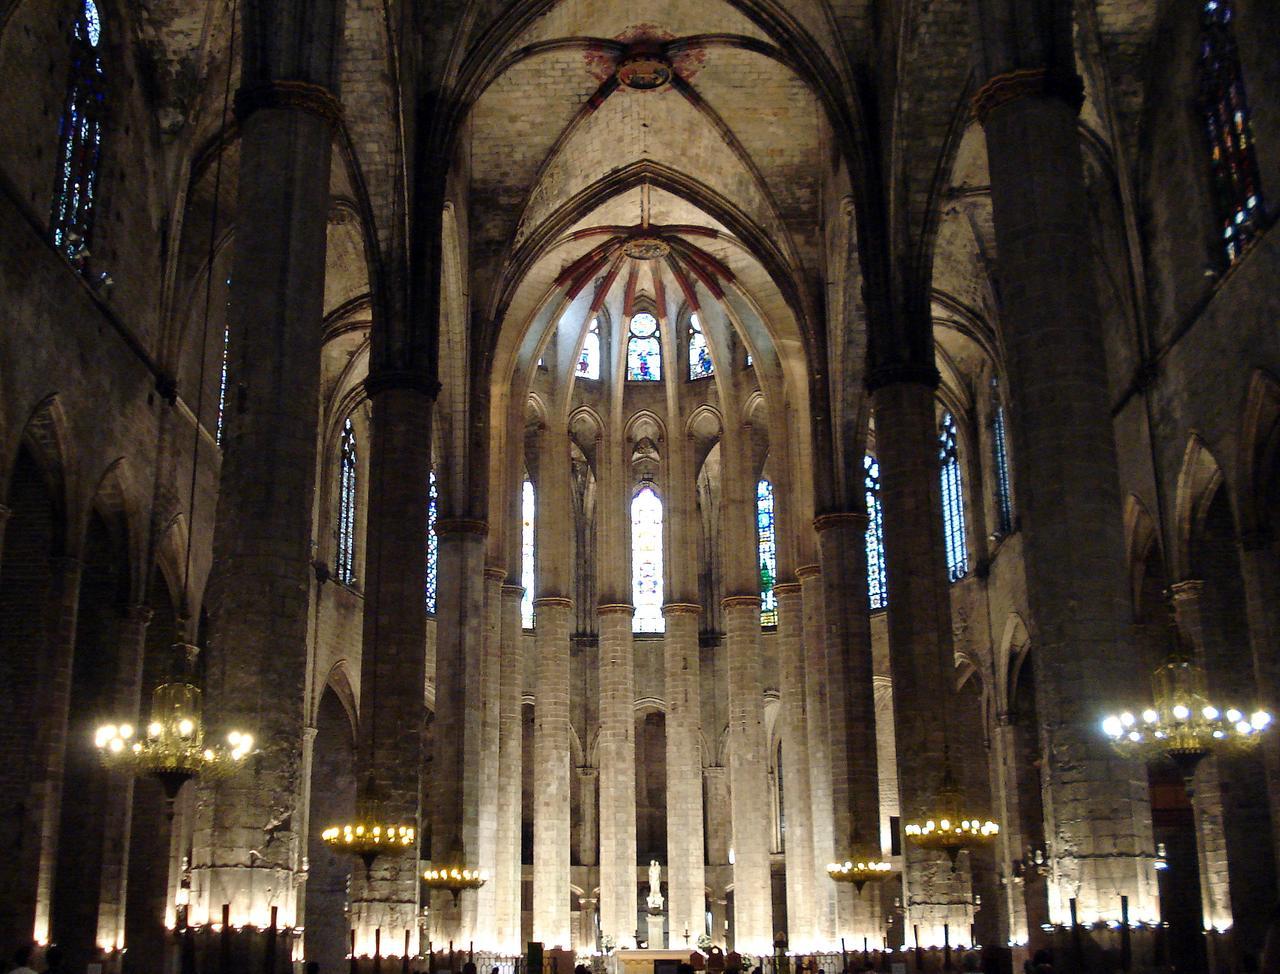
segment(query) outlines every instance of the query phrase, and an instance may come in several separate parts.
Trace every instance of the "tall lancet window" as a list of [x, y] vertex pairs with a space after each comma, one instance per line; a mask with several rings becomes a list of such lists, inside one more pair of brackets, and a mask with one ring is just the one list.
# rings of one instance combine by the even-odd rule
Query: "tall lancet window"
[[222, 445], [225, 422], [225, 411], [228, 376], [229, 336], [229, 318], [231, 278], [227, 277], [226, 282], [228, 293], [226, 308], [228, 319], [224, 324], [220, 364], [220, 373], [215, 437], [217, 445]]
[[435, 531], [438, 513], [438, 492], [435, 473], [431, 470], [429, 477], [428, 511], [427, 522], [427, 551], [425, 589], [425, 599], [426, 611], [432, 615], [437, 611], [437, 592], [439, 541]]
[[525, 479], [522, 488], [521, 581], [524, 590], [521, 600], [521, 609], [522, 629], [534, 629], [535, 543], [535, 530], [536, 504], [534, 487], [530, 479]]
[[958, 439], [956, 423], [950, 411], [944, 413], [939, 434], [939, 454], [945, 542], [949, 578], [953, 582], [965, 577], [968, 570], [961, 473], [958, 457]]
[[98, 7], [94, 0], [82, 0], [71, 25], [70, 48], [70, 77], [59, 129], [57, 168], [50, 223], [50, 231], [54, 244], [69, 258], [74, 258], [91, 235], [97, 191], [106, 94], [101, 52], [102, 24]]
[[708, 377], [714, 374], [714, 368], [709, 349], [697, 312], [691, 312], [689, 320], [689, 380], [694, 380]]
[[597, 381], [600, 377], [600, 362], [601, 354], [598, 317], [593, 316], [584, 339], [575, 370], [577, 376]]
[[632, 315], [627, 346], [627, 379], [637, 381], [659, 381], [661, 377], [661, 356], [660, 333], [658, 322], [654, 315], [647, 312], [642, 312]]
[[1003, 536], [1013, 531], [1013, 506], [1009, 465], [1007, 447], [1005, 414], [999, 392], [998, 379], [992, 377], [993, 414], [992, 425], [996, 473], [998, 529]]
[[880, 475], [878, 461], [868, 453], [864, 458], [864, 476], [865, 502], [868, 519], [868, 528], [866, 534], [866, 551], [868, 576], [869, 606], [872, 611], [886, 608], [888, 595], [883, 534], [883, 517], [880, 490]]
[[1228, 263], [1235, 261], [1256, 234], [1263, 216], [1263, 201], [1243, 77], [1234, 36], [1232, 0], [1204, 0], [1202, 11], [1200, 99], [1210, 147], [1211, 166], [1217, 210]]
[[761, 627], [776, 627], [778, 620], [777, 601], [775, 589], [776, 573], [776, 545], [774, 511], [774, 493], [770, 480], [760, 479], [757, 486], [757, 525], [761, 604]]
[[663, 596], [663, 508], [661, 500], [652, 486], [646, 483], [635, 493], [631, 506], [632, 550], [632, 581], [634, 610], [633, 631], [639, 633], [661, 633], [666, 629], [662, 612]]
[[344, 423], [340, 442], [339, 494], [338, 512], [336, 574], [339, 581], [350, 585], [354, 580], [357, 472], [357, 450], [355, 433], [350, 417]]

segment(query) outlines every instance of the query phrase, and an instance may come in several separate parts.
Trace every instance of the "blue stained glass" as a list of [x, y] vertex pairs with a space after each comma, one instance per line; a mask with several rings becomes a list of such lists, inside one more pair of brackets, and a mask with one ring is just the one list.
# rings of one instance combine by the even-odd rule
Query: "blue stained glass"
[[335, 570], [338, 581], [350, 585], [354, 580], [355, 526], [356, 514], [357, 462], [356, 439], [352, 423], [349, 417], [344, 423], [340, 443], [339, 496], [337, 532], [337, 554]]
[[439, 540], [435, 530], [437, 521], [438, 507], [438, 493], [435, 473], [431, 470], [429, 477], [428, 511], [427, 526], [427, 551], [425, 589], [426, 612], [433, 614], [437, 611], [437, 589]]
[[627, 379], [635, 381], [659, 381], [661, 377], [661, 358], [660, 335], [657, 319], [650, 313], [642, 312], [632, 316], [627, 349]]
[[760, 568], [761, 622], [762, 627], [777, 626], [778, 618], [775, 586], [777, 569], [776, 562], [776, 551], [774, 495], [771, 483], [766, 479], [760, 479], [757, 486], [757, 517], [758, 555]]
[[880, 492], [880, 481], [878, 461], [869, 454], [864, 456], [864, 476], [865, 502], [868, 518], [868, 527], [866, 535], [866, 546], [869, 598], [869, 608], [875, 610], [887, 608], [887, 577], [883, 536], [883, 516]]
[[1255, 155], [1244, 82], [1232, 26], [1232, 0], [1206, 0], [1202, 10], [1200, 98], [1210, 150], [1210, 165], [1218, 217], [1228, 263], [1234, 262], [1258, 233], [1264, 215], [1259, 170]]
[[951, 413], [946, 411], [943, 416], [939, 437], [939, 454], [945, 542], [949, 577], [952, 582], [957, 581], [965, 576], [968, 570], [961, 473], [958, 458], [958, 439], [956, 423]]
[[998, 521], [1000, 534], [1010, 534], [1013, 529], [1013, 507], [1006, 437], [1006, 427], [1003, 405], [999, 400], [998, 379], [992, 378], [992, 388], [994, 401], [993, 410], [993, 436], [996, 466]]
[[592, 317], [583, 343], [576, 367], [576, 374], [580, 377], [596, 380], [600, 379], [600, 342], [598, 318]]
[[660, 633], [665, 631], [665, 620], [662, 613], [663, 595], [663, 508], [661, 500], [652, 486], [645, 485], [635, 495], [631, 505], [633, 616], [633, 633]]
[[535, 530], [536, 504], [534, 487], [531, 481], [526, 479], [522, 486], [521, 580], [523, 591], [521, 602], [522, 629], [533, 629], [535, 625], [533, 604], [535, 581]]
[[72, 25], [70, 41], [70, 72], [65, 103], [59, 126], [58, 162], [50, 219], [50, 234], [54, 243], [68, 259], [77, 260], [91, 233], [101, 151], [102, 121], [105, 108], [105, 87], [102, 62], [95, 52], [101, 40], [102, 26], [98, 8], [92, 0], [83, 0], [83, 4]]
[[714, 368], [705, 336], [702, 330], [698, 314], [694, 311], [690, 316], [689, 363], [689, 378], [693, 380], [707, 377], [714, 374]]

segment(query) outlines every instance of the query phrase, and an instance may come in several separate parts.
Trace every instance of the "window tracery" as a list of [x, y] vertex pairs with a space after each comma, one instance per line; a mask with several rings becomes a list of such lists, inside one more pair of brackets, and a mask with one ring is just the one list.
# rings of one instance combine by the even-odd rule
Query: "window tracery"
[[525, 478], [522, 489], [521, 582], [523, 590], [521, 601], [521, 611], [522, 629], [533, 629], [535, 624], [533, 607], [535, 580], [535, 530], [536, 502], [534, 486], [530, 480]]
[[600, 361], [601, 355], [598, 317], [592, 316], [575, 369], [577, 376], [597, 381], [600, 377]]
[[631, 506], [632, 551], [633, 633], [661, 633], [665, 631], [665, 622], [662, 612], [663, 594], [663, 504], [652, 485], [646, 483], [634, 495]]
[[775, 585], [776, 579], [776, 546], [774, 512], [774, 494], [770, 480], [760, 479], [757, 485], [757, 517], [758, 557], [760, 576], [761, 610], [761, 627], [772, 627], [777, 625], [778, 619]]
[[689, 320], [689, 379], [694, 380], [708, 377], [714, 375], [714, 367], [707, 342], [697, 312], [691, 312]]
[[90, 237], [96, 200], [106, 95], [100, 46], [103, 26], [95, 0], [83, 0], [71, 26], [70, 49], [70, 77], [59, 129], [58, 164], [49, 230], [54, 243], [68, 259], [75, 259]]
[[1244, 83], [1232, 25], [1233, 13], [1232, 0], [1205, 0], [1202, 10], [1201, 69], [1201, 101], [1210, 148], [1210, 161], [1218, 214], [1228, 263], [1234, 262], [1257, 233], [1263, 213], [1262, 196]]
[[1003, 536], [1013, 531], [1013, 508], [1007, 446], [1005, 417], [1003, 405], [1000, 399], [997, 378], [992, 378], [993, 406], [993, 418], [992, 422], [996, 469], [998, 529]]
[[[218, 447], [222, 445], [225, 420], [226, 395], [228, 376], [229, 336], [229, 319], [224, 323], [220, 365], [220, 373], [215, 438]], [[226, 304], [226, 310], [229, 315], [231, 278], [225, 279], [228, 292], [228, 298]]]
[[343, 427], [340, 443], [339, 500], [338, 509], [336, 575], [339, 581], [350, 585], [354, 580], [354, 567], [357, 473], [357, 451], [356, 438], [351, 419], [347, 417]]
[[661, 377], [661, 354], [659, 325], [655, 316], [647, 312], [640, 312], [633, 315], [631, 319], [627, 347], [627, 379], [634, 381], [659, 381]]
[[864, 480], [865, 502], [868, 519], [868, 528], [866, 534], [866, 547], [869, 599], [869, 606], [872, 611], [887, 608], [887, 580], [883, 534], [883, 517], [880, 493], [880, 475], [878, 461], [869, 453], [864, 458]]
[[435, 614], [437, 606], [437, 591], [439, 540], [436, 534], [436, 528], [438, 512], [438, 492], [435, 472], [431, 471], [429, 475], [429, 482], [427, 528], [427, 552], [425, 586], [425, 599], [426, 611], [430, 614]]
[[943, 414], [939, 437], [939, 454], [945, 542], [949, 578], [953, 583], [964, 577], [968, 571], [961, 473], [958, 458], [958, 437], [956, 423], [950, 411]]

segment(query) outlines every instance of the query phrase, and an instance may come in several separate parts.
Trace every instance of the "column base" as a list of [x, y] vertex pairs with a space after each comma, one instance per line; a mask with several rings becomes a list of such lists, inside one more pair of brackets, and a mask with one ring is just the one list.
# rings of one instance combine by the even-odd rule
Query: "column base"
[[293, 974], [295, 957], [301, 960], [301, 932], [293, 928], [268, 928], [224, 926], [218, 923], [175, 932], [177, 960], [176, 970], [181, 974], [254, 974]]

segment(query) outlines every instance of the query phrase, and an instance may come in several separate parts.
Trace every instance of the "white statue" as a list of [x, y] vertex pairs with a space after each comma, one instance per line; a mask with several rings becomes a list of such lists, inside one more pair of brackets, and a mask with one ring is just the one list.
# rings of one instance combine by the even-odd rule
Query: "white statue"
[[661, 893], [661, 867], [657, 859], [652, 859], [649, 865], [649, 877], [648, 881], [649, 891], [646, 900], [646, 904], [650, 912], [658, 912], [662, 910], [664, 903], [664, 898]]

